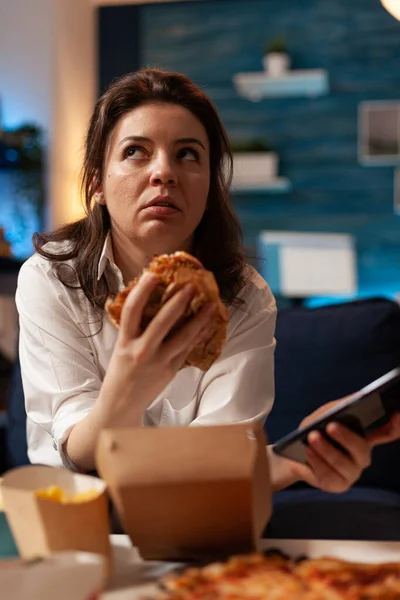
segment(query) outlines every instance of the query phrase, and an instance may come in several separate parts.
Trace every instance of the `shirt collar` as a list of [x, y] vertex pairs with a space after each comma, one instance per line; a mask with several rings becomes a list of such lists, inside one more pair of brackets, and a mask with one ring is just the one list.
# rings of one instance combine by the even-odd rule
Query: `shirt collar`
[[100, 280], [109, 261], [111, 265], [115, 266], [114, 257], [112, 243], [111, 233], [108, 231], [100, 257], [98, 265], [98, 272], [97, 279]]

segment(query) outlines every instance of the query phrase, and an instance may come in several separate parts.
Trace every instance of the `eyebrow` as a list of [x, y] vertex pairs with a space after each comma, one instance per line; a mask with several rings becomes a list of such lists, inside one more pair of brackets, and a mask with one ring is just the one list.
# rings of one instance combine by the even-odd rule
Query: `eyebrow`
[[[121, 145], [127, 141], [146, 142], [150, 142], [151, 144], [152, 140], [151, 139], [143, 136], [127, 136], [121, 140], [120, 145]], [[194, 143], [200, 145], [205, 151], [205, 147], [202, 141], [196, 138], [192, 138], [191, 137], [187, 138], [180, 138], [175, 141], [176, 144], [185, 143]]]
[[176, 140], [176, 143], [194, 143], [200, 145], [205, 151], [205, 147], [204, 145], [199, 139], [195, 138], [190, 138], [183, 138]]

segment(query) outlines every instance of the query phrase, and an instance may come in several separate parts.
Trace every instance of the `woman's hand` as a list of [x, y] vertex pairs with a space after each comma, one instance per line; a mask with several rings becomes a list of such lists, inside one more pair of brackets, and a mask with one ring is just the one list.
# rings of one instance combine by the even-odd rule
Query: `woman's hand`
[[[350, 488], [360, 477], [364, 469], [371, 465], [372, 450], [374, 446], [390, 442], [400, 438], [400, 414], [394, 414], [388, 424], [364, 438], [337, 422], [330, 422], [326, 428], [326, 433], [343, 447], [345, 453], [331, 444], [321, 432], [313, 431], [308, 435], [308, 446], [306, 450], [308, 466], [297, 463], [295, 469], [297, 476], [311, 485], [326, 491], [337, 493], [343, 492]], [[346, 400], [345, 398], [324, 405], [302, 421], [301, 425], [305, 425], [328, 410]]]
[[138, 427], [142, 425], [144, 411], [155, 399], [172, 379], [183, 364], [188, 354], [207, 333], [209, 318], [215, 309], [213, 305], [206, 306], [194, 317], [171, 336], [171, 330], [185, 312], [187, 305], [194, 294], [194, 289], [189, 285], [178, 292], [166, 302], [144, 331], [140, 329], [143, 311], [158, 281], [154, 274], [149, 273], [144, 275], [129, 294], [123, 306], [119, 333], [112, 357], [97, 400], [88, 415], [73, 427], [64, 446], [67, 455], [78, 469], [89, 471], [95, 469], [95, 452], [98, 436], [101, 430], [108, 427]]
[[347, 490], [358, 480], [363, 470], [371, 464], [371, 447], [367, 439], [360, 436], [339, 423], [333, 422], [327, 425], [326, 432], [330, 437], [341, 445], [345, 452], [333, 446], [320, 431], [312, 431], [308, 436], [308, 445], [305, 449], [308, 465], [296, 464], [298, 477], [313, 486], [329, 492], [339, 493]]
[[368, 435], [367, 439], [371, 447], [372, 448], [376, 446], [388, 443], [400, 439], [400, 413], [395, 413], [387, 424], [383, 426], [376, 431]]
[[[214, 305], [205, 306], [199, 313], [179, 329], [177, 333], [170, 335], [174, 326], [183, 315], [196, 290], [190, 284], [181, 289], [166, 302], [149, 324], [143, 333], [140, 328], [143, 312], [152, 292], [158, 283], [158, 277], [151, 273], [146, 273], [128, 295], [122, 310], [119, 334], [103, 386], [105, 395], [98, 399], [107, 406], [110, 422], [114, 425], [129, 423], [131, 414], [142, 413], [170, 382], [182, 366], [189, 353], [206, 334], [210, 317], [215, 309]], [[110, 387], [113, 391], [112, 395], [107, 393]]]

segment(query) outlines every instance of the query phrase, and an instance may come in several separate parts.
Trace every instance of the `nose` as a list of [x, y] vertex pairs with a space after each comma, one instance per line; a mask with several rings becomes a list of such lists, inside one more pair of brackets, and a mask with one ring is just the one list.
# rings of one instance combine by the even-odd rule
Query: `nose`
[[158, 154], [154, 161], [152, 165], [152, 169], [150, 177], [150, 181], [152, 185], [175, 185], [177, 181], [177, 176], [171, 159], [167, 153], [162, 152]]

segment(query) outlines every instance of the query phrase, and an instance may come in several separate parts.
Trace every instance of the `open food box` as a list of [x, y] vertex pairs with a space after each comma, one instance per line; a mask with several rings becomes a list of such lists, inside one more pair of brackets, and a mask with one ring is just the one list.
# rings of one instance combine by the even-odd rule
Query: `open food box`
[[[400, 543], [318, 541], [312, 540], [260, 540], [271, 513], [271, 493], [265, 437], [261, 426], [253, 423], [210, 427], [187, 428], [183, 427], [104, 430], [100, 435], [97, 452], [98, 470], [103, 479], [70, 472], [64, 469], [34, 466], [20, 468], [6, 473], [2, 487], [5, 513], [22, 560], [0, 562], [0, 583], [10, 577], [21, 586], [26, 583], [37, 568], [53, 570], [64, 551], [81, 551], [95, 553], [78, 558], [93, 572], [97, 590], [101, 589], [111, 572], [111, 550], [107, 487], [127, 536], [111, 536], [113, 543], [123, 540], [131, 560], [123, 564], [121, 552], [113, 552], [117, 562], [115, 575], [109, 582], [109, 589], [100, 596], [105, 600], [114, 600], [118, 586], [129, 587], [129, 598], [160, 597], [160, 579], [169, 573], [172, 588], [163, 588], [164, 600], [191, 600], [190, 591], [183, 589], [184, 598], [173, 587], [188, 564], [201, 569], [211, 563], [211, 578], [222, 571], [228, 559], [228, 569], [239, 569], [239, 576], [232, 585], [232, 570], [228, 576], [231, 594], [244, 599], [252, 593], [249, 581], [243, 581], [247, 566], [264, 560], [262, 551], [273, 551], [258, 583], [264, 599], [271, 597], [273, 585], [287, 584], [297, 595], [285, 591], [284, 600], [320, 600], [328, 595], [306, 596], [302, 592], [313, 585], [312, 579], [297, 577], [308, 561], [296, 563], [299, 557], [322, 559], [318, 566], [312, 565], [311, 569], [322, 569], [323, 576], [318, 578], [318, 585], [326, 584], [329, 569], [336, 571], [332, 577], [346, 580], [352, 596], [330, 592], [329, 598], [400, 598]], [[177, 585], [193, 584], [197, 599], [209, 597], [210, 588], [201, 589], [204, 576], [192, 578], [196, 568]], [[380, 591], [377, 596], [361, 596], [353, 593], [356, 586], [371, 585]], [[340, 564], [340, 560], [373, 563], [370, 571]], [[50, 486], [62, 491], [68, 500], [59, 500], [42, 493]], [[213, 592], [215, 600], [226, 598], [226, 583]], [[75, 557], [59, 572], [70, 573], [78, 567]], [[63, 579], [68, 594], [76, 582], [70, 574]], [[375, 565], [384, 561], [396, 564], [383, 567]], [[233, 555], [244, 555], [230, 562]]]
[[125, 531], [143, 558], [169, 560], [201, 560], [231, 553], [255, 550], [271, 513], [271, 494], [265, 436], [261, 426], [256, 423], [206, 427], [181, 427], [105, 430], [100, 433], [96, 460], [99, 474], [107, 482], [111, 496]]
[[[376, 598], [388, 600], [400, 599], [400, 545], [300, 540], [260, 540], [262, 533], [271, 513], [271, 492], [265, 438], [260, 426], [242, 424], [216, 427], [106, 430], [101, 433], [97, 453], [98, 471], [109, 486], [109, 492], [128, 537], [123, 539], [138, 548], [143, 564], [137, 558], [128, 566], [123, 577], [124, 587], [129, 580], [129, 598], [175, 600], [254, 598], [296, 600], [355, 600]], [[343, 560], [374, 564], [370, 566], [344, 563]], [[111, 589], [103, 598], [114, 600]], [[375, 563], [390, 561], [395, 564], [380, 566]], [[370, 596], [373, 588], [379, 595]]]
[[28, 560], [46, 557], [56, 552], [72, 550], [103, 555], [106, 567], [104, 577], [112, 573], [112, 560], [109, 536], [110, 531], [107, 488], [105, 482], [95, 477], [74, 473], [61, 468], [41, 466], [28, 466], [14, 469], [5, 474], [2, 483], [2, 492], [4, 508], [8, 523], [21, 558]]

